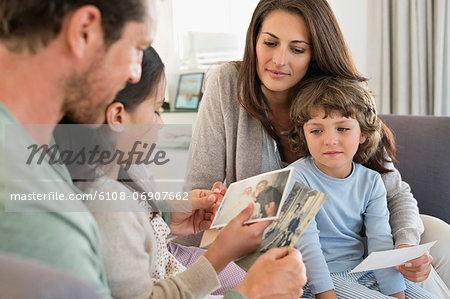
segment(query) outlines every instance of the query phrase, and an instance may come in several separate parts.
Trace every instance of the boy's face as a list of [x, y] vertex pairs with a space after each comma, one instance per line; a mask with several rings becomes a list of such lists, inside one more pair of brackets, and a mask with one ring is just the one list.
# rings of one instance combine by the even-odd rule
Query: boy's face
[[366, 138], [362, 135], [358, 121], [353, 118], [348, 118], [344, 117], [338, 112], [330, 114], [325, 118], [324, 109], [312, 109], [312, 117], [303, 127], [304, 133], [308, 147], [310, 153], [314, 159], [315, 164], [321, 171], [330, 176], [337, 178], [344, 178], [351, 174], [352, 168], [352, 164], [353, 158], [357, 151], [360, 144], [364, 142]]

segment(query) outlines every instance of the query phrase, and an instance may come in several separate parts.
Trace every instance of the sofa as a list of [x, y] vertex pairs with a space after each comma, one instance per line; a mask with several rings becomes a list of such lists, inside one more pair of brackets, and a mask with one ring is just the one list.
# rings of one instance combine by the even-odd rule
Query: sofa
[[393, 132], [395, 137], [397, 149], [397, 160], [396, 167], [400, 172], [404, 181], [408, 183], [415, 198], [417, 199], [420, 213], [437, 217], [450, 224], [450, 117], [422, 116], [398, 115], [386, 115], [379, 116], [388, 126]]
[[0, 252], [0, 298], [17, 299], [71, 299], [75, 298], [94, 299], [101, 299], [102, 297], [89, 285], [85, 282], [63, 271], [50, 266], [15, 255], [8, 253]]
[[[405, 180], [410, 186], [413, 193], [418, 202], [420, 213], [435, 216], [450, 224], [450, 181], [449, 177], [450, 169], [450, 117], [413, 116], [381, 115], [382, 120], [390, 127], [395, 136], [397, 147], [397, 161], [396, 165]], [[31, 298], [35, 299], [46, 298], [99, 298], [95, 291], [83, 282], [74, 277], [59, 270], [27, 260], [21, 257], [0, 253], [0, 282], [1, 298]], [[188, 245], [198, 245], [202, 234], [185, 238], [177, 238], [178, 243]], [[445, 253], [448, 248], [441, 248]], [[446, 246], [444, 242], [441, 246]]]

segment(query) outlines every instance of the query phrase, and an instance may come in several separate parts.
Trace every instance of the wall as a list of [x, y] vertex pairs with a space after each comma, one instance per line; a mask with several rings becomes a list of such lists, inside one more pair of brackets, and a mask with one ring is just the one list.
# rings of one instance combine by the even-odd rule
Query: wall
[[[227, 32], [235, 34], [238, 40], [238, 51], [243, 54], [246, 31], [257, 0], [188, 0], [162, 0], [161, 5], [161, 14], [157, 37], [154, 44], [166, 65], [166, 72], [168, 79], [168, 98], [172, 101], [175, 96], [179, 73], [183, 65], [179, 48], [180, 40], [180, 31], [186, 30]], [[335, 14], [358, 69], [365, 76], [371, 78], [368, 85], [372, 88], [377, 89], [377, 83], [379, 79], [376, 74], [376, 69], [374, 65], [373, 44], [377, 42], [376, 34], [378, 25], [371, 16], [377, 0], [328, 0]], [[190, 17], [182, 22], [178, 21], [184, 17], [181, 12]], [[210, 4], [198, 8], [202, 1]], [[181, 5], [179, 8], [173, 5]], [[186, 14], [189, 8], [193, 8]]]

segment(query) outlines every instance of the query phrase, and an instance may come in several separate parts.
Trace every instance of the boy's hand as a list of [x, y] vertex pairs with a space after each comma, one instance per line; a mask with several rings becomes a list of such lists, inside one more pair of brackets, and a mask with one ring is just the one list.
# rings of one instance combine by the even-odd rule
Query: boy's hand
[[403, 290], [402, 292], [400, 292], [393, 294], [389, 295], [389, 296], [402, 299], [405, 299], [405, 294]]

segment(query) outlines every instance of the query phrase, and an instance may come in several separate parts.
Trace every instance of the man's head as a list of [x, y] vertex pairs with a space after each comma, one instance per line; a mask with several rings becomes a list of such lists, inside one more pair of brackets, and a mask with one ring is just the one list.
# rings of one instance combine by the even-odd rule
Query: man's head
[[126, 24], [131, 21], [143, 22], [146, 18], [147, 4], [145, 0], [67, 0], [63, 1], [59, 0], [2, 0], [0, 7], [0, 40], [13, 52], [29, 51], [33, 53], [46, 46], [57, 36], [63, 27], [63, 23], [67, 15], [72, 13], [82, 6], [91, 5], [99, 9], [102, 17], [101, 22], [104, 33], [104, 37], [106, 44], [111, 44], [119, 39]]
[[3, 0], [0, 6], [0, 43], [11, 53], [33, 58], [45, 66], [41, 76], [47, 76], [49, 72], [58, 73], [54, 82], [50, 83], [56, 96], [48, 103], [60, 107], [59, 119], [66, 114], [76, 121], [82, 123], [103, 123], [106, 106], [113, 100], [116, 93], [125, 86], [126, 82], [138, 83], [141, 73], [142, 53], [153, 40], [156, 28], [156, 13], [158, 0]]

